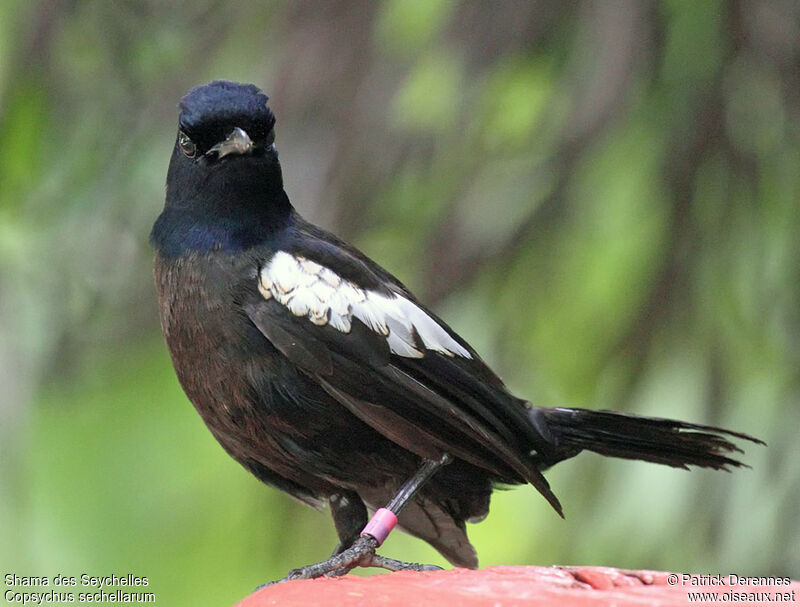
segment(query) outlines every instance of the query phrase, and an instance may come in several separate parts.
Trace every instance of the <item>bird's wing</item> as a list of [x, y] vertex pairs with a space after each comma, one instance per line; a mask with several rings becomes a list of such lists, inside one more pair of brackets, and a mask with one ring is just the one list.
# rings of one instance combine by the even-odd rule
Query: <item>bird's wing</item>
[[508, 393], [499, 379], [480, 360], [475, 352], [438, 318], [421, 306], [399, 282], [362, 256], [334, 242], [307, 237], [266, 257], [244, 298], [243, 306], [251, 321], [281, 353], [315, 379], [334, 398], [369, 425], [404, 448], [425, 458], [438, 458], [444, 451], [490, 472], [502, 481], [532, 483], [560, 513], [560, 506], [530, 454], [543, 440], [529, 420], [524, 403]]

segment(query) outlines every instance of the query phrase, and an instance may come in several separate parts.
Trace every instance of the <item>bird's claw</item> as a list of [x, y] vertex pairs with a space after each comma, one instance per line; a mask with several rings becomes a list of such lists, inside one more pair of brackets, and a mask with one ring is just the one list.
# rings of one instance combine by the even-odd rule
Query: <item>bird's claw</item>
[[437, 566], [406, 562], [380, 556], [375, 553], [378, 544], [374, 538], [368, 535], [359, 538], [348, 548], [324, 561], [289, 571], [284, 578], [264, 585], [259, 588], [287, 581], [318, 578], [323, 576], [334, 577], [343, 576], [356, 567], [374, 567], [386, 569], [390, 571], [410, 570], [415, 571], [432, 571], [442, 569]]
[[288, 580], [303, 579], [303, 571], [301, 567], [297, 569], [293, 569], [288, 572], [284, 579], [288, 581]]

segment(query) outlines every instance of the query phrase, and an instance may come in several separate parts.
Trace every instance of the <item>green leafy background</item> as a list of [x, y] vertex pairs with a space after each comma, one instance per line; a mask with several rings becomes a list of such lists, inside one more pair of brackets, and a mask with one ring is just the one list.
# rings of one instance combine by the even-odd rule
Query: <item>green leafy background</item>
[[[749, 446], [744, 458], [753, 470], [690, 473], [585, 454], [559, 466], [547, 475], [565, 505], [566, 521], [560, 520], [531, 487], [496, 493], [488, 520], [469, 529], [483, 564], [581, 564], [756, 575], [800, 576], [800, 100], [800, 14], [796, 1], [464, 2], [433, 0], [246, 2], [14, 1], [0, 6], [0, 574], [146, 574], [160, 605], [231, 605], [259, 584], [328, 554], [336, 541], [329, 518], [259, 484], [222, 452], [180, 391], [158, 330], [147, 236], [163, 202], [163, 184], [175, 132], [176, 102], [189, 87], [218, 77], [255, 83], [272, 95], [287, 191], [304, 216], [343, 235], [393, 271], [476, 347], [516, 392], [539, 404], [609, 408], [721, 425], [761, 436], [770, 447]], [[391, 557], [445, 564], [421, 541], [396, 533], [383, 548]]]

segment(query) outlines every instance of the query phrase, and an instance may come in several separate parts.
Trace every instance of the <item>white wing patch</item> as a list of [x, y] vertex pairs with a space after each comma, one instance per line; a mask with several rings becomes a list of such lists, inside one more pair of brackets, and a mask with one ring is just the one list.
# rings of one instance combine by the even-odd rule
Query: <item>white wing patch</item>
[[265, 299], [273, 298], [298, 317], [305, 317], [316, 325], [329, 325], [343, 333], [350, 333], [354, 316], [373, 331], [385, 337], [392, 353], [405, 357], [420, 358], [425, 356], [419, 342], [427, 349], [451, 356], [473, 358], [468, 350], [455, 341], [439, 324], [413, 302], [398, 294], [384, 295], [359, 287], [316, 262], [281, 251], [275, 254], [267, 265], [262, 268], [259, 275], [259, 291]]

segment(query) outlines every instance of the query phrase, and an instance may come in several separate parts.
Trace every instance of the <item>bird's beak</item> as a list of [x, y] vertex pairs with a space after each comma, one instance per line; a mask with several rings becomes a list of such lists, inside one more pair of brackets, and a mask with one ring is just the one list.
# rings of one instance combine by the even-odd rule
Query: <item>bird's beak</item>
[[240, 155], [248, 153], [253, 149], [253, 142], [245, 131], [239, 127], [235, 127], [225, 140], [215, 145], [209, 149], [206, 155], [216, 152], [218, 158], [222, 158], [230, 154], [238, 154]]

